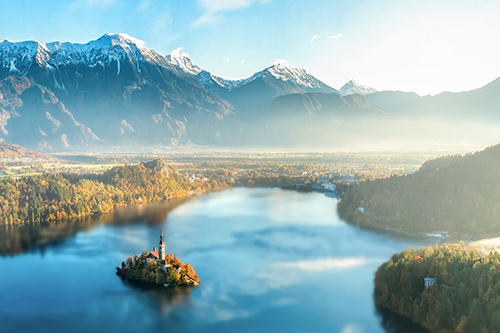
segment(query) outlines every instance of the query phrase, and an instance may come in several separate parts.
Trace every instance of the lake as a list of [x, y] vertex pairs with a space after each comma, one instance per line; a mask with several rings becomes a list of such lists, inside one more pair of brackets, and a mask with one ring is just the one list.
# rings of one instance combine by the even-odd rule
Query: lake
[[[0, 257], [0, 331], [74, 332], [103, 331], [129, 331], [236, 332], [275, 331], [298, 332], [383, 332], [382, 318], [375, 309], [373, 298], [373, 279], [377, 267], [396, 253], [408, 248], [425, 245], [423, 241], [409, 240], [363, 230], [338, 219], [335, 200], [318, 193], [302, 193], [277, 189], [252, 189], [238, 188], [190, 199], [177, 206], [157, 224], [138, 221], [133, 223], [101, 224], [83, 230], [51, 245], [33, 248], [21, 254]], [[167, 251], [175, 253], [181, 261], [192, 265], [201, 279], [201, 286], [191, 289], [145, 288], [125, 282], [115, 275], [116, 267], [129, 256], [149, 250], [158, 245], [160, 232], [163, 227]]]

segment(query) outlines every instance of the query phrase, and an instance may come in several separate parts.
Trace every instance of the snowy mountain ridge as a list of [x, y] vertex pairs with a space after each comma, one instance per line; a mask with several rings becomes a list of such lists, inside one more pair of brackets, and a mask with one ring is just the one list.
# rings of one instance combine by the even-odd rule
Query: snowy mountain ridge
[[32, 41], [14, 42], [3, 38], [0, 43], [0, 58], [4, 68], [9, 68], [9, 72], [25, 75], [35, 61], [41, 67], [45, 67], [50, 70], [62, 65], [76, 64], [83, 63], [91, 67], [98, 65], [108, 65], [111, 61], [116, 61], [118, 65], [118, 75], [120, 66], [119, 63], [127, 58], [135, 62], [142, 60], [146, 60], [156, 62], [165, 62], [162, 56], [151, 50], [146, 47], [144, 42], [126, 34], [115, 34], [109, 33], [102, 36], [98, 39], [85, 44], [72, 43], [66, 42], [63, 43], [59, 42], [45, 43], [41, 41]]
[[295, 68], [286, 64], [278, 63], [270, 66], [246, 79], [242, 80], [238, 83], [238, 86], [242, 86], [247, 84], [259, 78], [264, 78], [269, 75], [274, 78], [285, 82], [289, 81], [301, 86], [304, 86], [313, 89], [319, 89], [325, 87], [326, 85], [310, 74], [305, 70], [301, 68]]
[[377, 92], [377, 90], [373, 88], [363, 85], [359, 84], [354, 80], [350, 80], [345, 84], [341, 87], [340, 92], [343, 96], [358, 94], [361, 95], [366, 95], [371, 94]]
[[208, 88], [219, 87], [227, 91], [232, 90], [252, 82], [259, 78], [270, 78], [304, 87], [306, 89], [332, 89], [301, 68], [294, 68], [288, 65], [279, 63], [270, 66], [246, 79], [236, 80], [228, 80], [208, 72], [193, 64], [190, 58], [182, 54], [173, 52], [169, 55], [163, 56], [147, 47], [144, 41], [123, 33], [107, 33], [99, 38], [84, 44], [65, 42], [57, 42], [45, 43], [41, 41], [28, 41], [16, 42], [4, 38], [0, 40], [0, 67], [12, 74], [26, 75], [35, 62], [39, 67], [53, 71], [62, 66], [83, 64], [90, 67], [100, 66], [105, 67], [116, 61], [117, 73], [119, 76], [121, 63], [126, 59], [135, 64], [140, 74], [139, 61], [148, 61], [170, 69], [175, 68], [182, 73], [195, 76], [202, 85]]
[[172, 54], [166, 56], [167, 61], [171, 64], [176, 66], [180, 68], [184, 71], [192, 75], [197, 75], [203, 71], [202, 69], [192, 63], [191, 59], [189, 57], [182, 55], [175, 55], [174, 53], [170, 53]]

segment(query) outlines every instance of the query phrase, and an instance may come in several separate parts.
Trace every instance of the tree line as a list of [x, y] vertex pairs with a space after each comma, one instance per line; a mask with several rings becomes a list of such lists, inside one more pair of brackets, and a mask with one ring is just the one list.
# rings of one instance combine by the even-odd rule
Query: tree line
[[338, 207], [340, 214], [349, 220], [362, 226], [373, 227], [386, 227], [413, 233], [437, 231], [446, 231], [453, 235], [500, 234], [500, 144], [475, 154], [448, 156], [426, 162], [416, 173], [405, 176], [396, 176], [386, 179], [370, 181], [350, 188], [344, 192]]
[[[415, 322], [432, 331], [449, 332], [491, 332], [498, 331], [500, 324], [500, 254], [493, 252], [487, 255], [480, 252], [473, 247], [467, 248], [459, 244], [445, 244], [447, 245], [426, 247], [419, 249], [410, 249], [394, 256], [387, 262], [378, 268], [375, 279], [375, 298], [376, 304], [399, 314], [409, 317]], [[429, 287], [424, 286], [424, 277], [430, 277], [435, 279], [435, 284]]]
[[185, 196], [194, 190], [210, 190], [225, 186], [221, 182], [191, 183], [173, 168], [160, 161], [152, 161], [135, 165], [117, 166], [99, 175], [48, 174], [19, 178], [5, 178], [0, 181], [0, 225], [18, 225], [32, 223], [51, 222], [76, 219], [95, 214], [101, 214], [109, 212], [117, 208], [129, 205], [159, 201]]

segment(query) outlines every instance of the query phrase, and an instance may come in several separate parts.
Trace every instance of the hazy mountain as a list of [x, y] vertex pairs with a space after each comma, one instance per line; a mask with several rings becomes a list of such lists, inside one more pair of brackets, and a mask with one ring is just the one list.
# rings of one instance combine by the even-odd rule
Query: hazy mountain
[[366, 95], [371, 94], [377, 91], [376, 89], [363, 85], [357, 83], [353, 80], [351, 80], [341, 87], [340, 92], [343, 96], [358, 94], [362, 95]]
[[224, 140], [232, 140], [223, 134], [233, 127], [237, 117], [257, 116], [269, 109], [274, 97], [294, 93], [336, 91], [303, 70], [284, 65], [274, 65], [244, 80], [226, 80], [201, 69], [184, 56], [175, 55], [163, 56], [147, 48], [143, 42], [125, 34], [107, 34], [96, 40], [85, 44], [61, 43], [45, 43], [37, 41], [15, 42], [7, 40], [0, 40], [0, 78], [9, 82], [21, 82], [20, 90], [13, 94], [3, 94], [0, 115], [0, 135], [8, 141], [42, 149], [55, 149], [99, 145], [157, 144], [170, 145], [197, 143], [202, 144], [217, 144]]
[[471, 91], [451, 93], [452, 92], [444, 92], [434, 96], [420, 96], [413, 92], [388, 91], [376, 92], [364, 97], [373, 106], [382, 109], [387, 112], [391, 113], [421, 116], [432, 116], [452, 119], [454, 118], [494, 121], [500, 121], [500, 87], [500, 77], [492, 82], [480, 88]]
[[37, 161], [46, 160], [55, 160], [55, 158], [51, 156], [41, 153], [37, 151], [27, 149], [18, 145], [13, 145], [5, 143], [0, 141], [0, 163], [10, 164], [17, 163], [28, 160], [39, 160]]
[[[189, 143], [191, 139], [208, 141], [206, 136], [213, 137], [218, 123], [225, 116], [234, 112], [231, 105], [203, 87], [195, 77], [164, 57], [145, 47], [143, 42], [124, 34], [106, 34], [97, 40], [84, 44], [29, 42], [17, 43], [5, 40], [0, 43], [0, 79], [13, 75], [21, 75], [29, 79], [30, 85], [38, 85], [45, 92], [53, 94], [53, 100], [59, 107], [64, 106], [77, 122], [85, 123], [103, 144], [119, 144], [124, 142], [173, 144]], [[34, 96], [27, 96], [23, 93], [19, 96], [26, 110], [29, 105], [31, 119], [26, 118], [23, 112], [12, 113], [9, 119], [3, 118], [9, 125], [15, 121], [15, 128], [21, 128], [29, 133], [37, 132], [32, 119], [42, 119], [46, 113], [44, 100], [37, 104]], [[18, 142], [18, 138], [10, 133], [3, 133], [6, 140]], [[67, 140], [68, 145], [81, 145], [82, 141]], [[26, 97], [30, 99], [30, 104], [25, 102]], [[207, 125], [212, 128], [207, 134]], [[32, 141], [29, 146], [33, 147]]]
[[261, 116], [267, 109], [274, 98], [290, 94], [320, 92], [326, 93], [337, 92], [335, 90], [305, 71], [304, 69], [294, 68], [284, 64], [275, 64], [255, 74], [248, 78], [226, 86], [227, 93], [221, 93], [238, 111], [241, 116], [249, 117]]
[[28, 78], [16, 75], [7, 77], [0, 81], [0, 133], [10, 141], [29, 146], [42, 150], [68, 148], [70, 143], [82, 145], [101, 142], [100, 138], [95, 135], [89, 127], [76, 121], [73, 115], [49, 88], [31, 82]]
[[361, 95], [343, 96], [337, 92], [327, 93], [316, 92], [312, 93], [303, 93], [289, 94], [275, 97], [269, 109], [266, 110], [266, 114], [261, 116], [252, 132], [258, 132], [260, 126], [262, 133], [258, 136], [262, 145], [266, 142], [279, 146], [297, 147], [298, 146], [305, 147], [309, 146], [327, 148], [333, 146], [331, 141], [334, 137], [337, 144], [351, 138], [352, 131], [357, 132], [358, 127], [368, 121], [373, 121], [384, 118], [380, 111], [372, 108]]
[[499, 139], [500, 80], [479, 89], [462, 93], [448, 93], [421, 97], [414, 93], [394, 92], [379, 92], [351, 81], [338, 92], [302, 69], [277, 63], [243, 80], [227, 80], [198, 67], [187, 56], [176, 54], [163, 56], [147, 48], [143, 42], [125, 34], [107, 34], [94, 41], [84, 44], [33, 41], [19, 42], [0, 40], [0, 138], [31, 148], [53, 150], [124, 146], [132, 150], [157, 145], [169, 146], [184, 145], [279, 147], [307, 146], [352, 147], [366, 149], [365, 144], [386, 149], [434, 147], [442, 148], [451, 145], [487, 144]]

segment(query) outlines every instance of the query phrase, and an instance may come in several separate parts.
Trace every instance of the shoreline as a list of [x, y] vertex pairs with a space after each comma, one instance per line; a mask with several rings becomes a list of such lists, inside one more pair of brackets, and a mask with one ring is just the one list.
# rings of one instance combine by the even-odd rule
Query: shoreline
[[[195, 192], [185, 196], [181, 196], [164, 200], [154, 201], [140, 204], [134, 203], [129, 205], [118, 207], [104, 214], [91, 214], [81, 217], [70, 219], [65, 219], [49, 222], [27, 223], [11, 225], [6, 224], [0, 225], [0, 256], [13, 256], [27, 252], [35, 248], [40, 248], [57, 243], [82, 231], [88, 230], [96, 226], [109, 224], [112, 225], [117, 217], [121, 217], [121, 224], [125, 225], [135, 223], [139, 220], [144, 220], [145, 224], [153, 224], [162, 223], [158, 220], [158, 215], [160, 215], [162, 222], [167, 214], [179, 205], [192, 198], [199, 196], [217, 192], [228, 189], [227, 188], [219, 190]], [[154, 207], [159, 208], [159, 212], [157, 209], [150, 209]]]
[[337, 206], [337, 211], [341, 219], [345, 222], [363, 229], [383, 234], [387, 234], [403, 238], [421, 240], [434, 240], [436, 244], [453, 243], [465, 242], [470, 245], [474, 243], [489, 239], [500, 238], [500, 234], [495, 234], [487, 235], [483, 234], [475, 235], [447, 236], [437, 237], [429, 234], [440, 233], [440, 232], [434, 230], [416, 233], [413, 233], [391, 227], [383, 226], [373, 222], [373, 220], [369, 220], [368, 215], [363, 215], [368, 220], [364, 223], [357, 223], [348, 213], [340, 211], [339, 206]]

